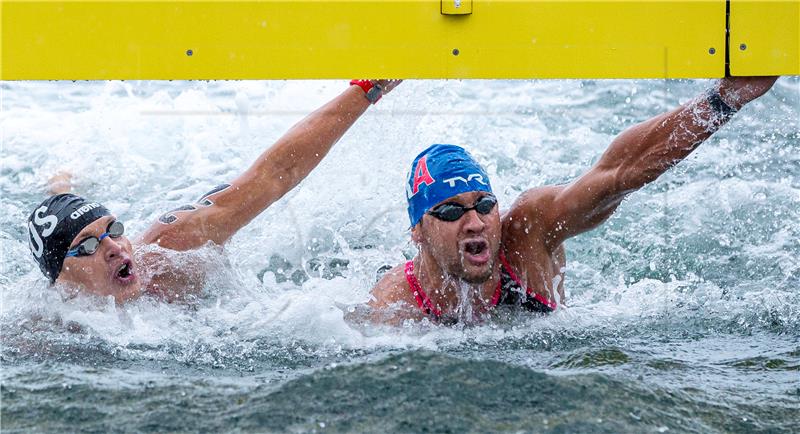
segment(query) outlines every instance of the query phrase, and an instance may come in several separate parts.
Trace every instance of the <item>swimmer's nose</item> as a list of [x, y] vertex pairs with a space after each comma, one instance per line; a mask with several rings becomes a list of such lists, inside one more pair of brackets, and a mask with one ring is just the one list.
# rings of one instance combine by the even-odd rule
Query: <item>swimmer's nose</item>
[[105, 237], [100, 244], [105, 244], [104, 251], [104, 255], [106, 260], [113, 259], [117, 257], [122, 253], [123, 249], [121, 244], [114, 239], [110, 237]]
[[478, 233], [482, 232], [486, 225], [484, 221], [481, 218], [477, 211], [473, 209], [466, 212], [464, 216], [462, 216], [463, 221], [463, 225], [462, 227], [465, 232], [472, 233]]

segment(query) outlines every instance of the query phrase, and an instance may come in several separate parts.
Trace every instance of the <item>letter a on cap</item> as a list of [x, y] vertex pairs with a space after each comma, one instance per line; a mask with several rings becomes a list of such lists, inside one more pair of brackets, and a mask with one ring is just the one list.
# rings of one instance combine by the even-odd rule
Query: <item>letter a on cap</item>
[[428, 169], [426, 160], [428, 156], [423, 156], [418, 162], [415, 170], [414, 175], [412, 191], [412, 195], [415, 195], [419, 190], [419, 186], [423, 183], [427, 185], [432, 185], [435, 181], [431, 176]]

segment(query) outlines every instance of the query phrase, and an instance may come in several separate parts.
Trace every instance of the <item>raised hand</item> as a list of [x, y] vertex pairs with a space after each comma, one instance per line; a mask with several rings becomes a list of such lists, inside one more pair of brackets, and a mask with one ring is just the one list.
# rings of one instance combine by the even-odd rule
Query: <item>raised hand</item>
[[387, 94], [396, 87], [404, 80], [401, 79], [383, 79], [379, 80], [373, 80], [373, 83], [378, 84], [382, 87], [383, 91], [382, 92], [384, 95]]
[[758, 77], [727, 77], [719, 81], [718, 92], [725, 103], [735, 110], [739, 110], [744, 105], [766, 93], [773, 85], [778, 77], [776, 76], [762, 76]]

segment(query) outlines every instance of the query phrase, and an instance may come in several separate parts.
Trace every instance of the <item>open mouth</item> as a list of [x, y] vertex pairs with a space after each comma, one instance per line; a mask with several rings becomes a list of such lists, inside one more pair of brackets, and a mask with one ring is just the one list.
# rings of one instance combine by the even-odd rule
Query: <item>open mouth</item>
[[475, 240], [467, 241], [462, 244], [463, 258], [474, 265], [481, 266], [488, 262], [490, 258], [489, 246], [487, 241], [478, 239], [480, 240]]
[[115, 278], [123, 283], [131, 283], [135, 278], [135, 274], [130, 260], [125, 260], [117, 269], [114, 275]]
[[117, 273], [117, 277], [124, 278], [130, 276], [130, 267], [128, 264], [124, 264], [118, 269]]
[[464, 247], [464, 251], [472, 255], [479, 255], [488, 249], [488, 243], [484, 241], [472, 241], [465, 243]]

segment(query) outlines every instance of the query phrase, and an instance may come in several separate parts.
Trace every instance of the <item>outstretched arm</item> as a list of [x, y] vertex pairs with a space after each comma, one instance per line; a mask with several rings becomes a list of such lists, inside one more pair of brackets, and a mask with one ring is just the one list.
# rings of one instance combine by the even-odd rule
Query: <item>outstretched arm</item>
[[[246, 171], [230, 183], [220, 186], [197, 203], [166, 214], [145, 233], [142, 242], [147, 243], [155, 242], [164, 247], [179, 250], [196, 248], [210, 241], [222, 245], [240, 229], [293, 188], [316, 167], [332, 147], [367, 109], [370, 104], [360, 86], [351, 86], [341, 94], [306, 117], [295, 125], [271, 147], [264, 152]], [[386, 93], [396, 86], [400, 81], [379, 81]]]
[[544, 220], [546, 231], [546, 242], [553, 250], [567, 238], [592, 229], [607, 219], [627, 195], [654, 180], [681, 161], [730, 119], [732, 113], [727, 113], [728, 108], [736, 110], [767, 92], [778, 77], [730, 77], [720, 80], [715, 89], [670, 112], [658, 116], [628, 129], [615, 139], [597, 163], [585, 174], [571, 184], [524, 194], [520, 200], [522, 208]]

